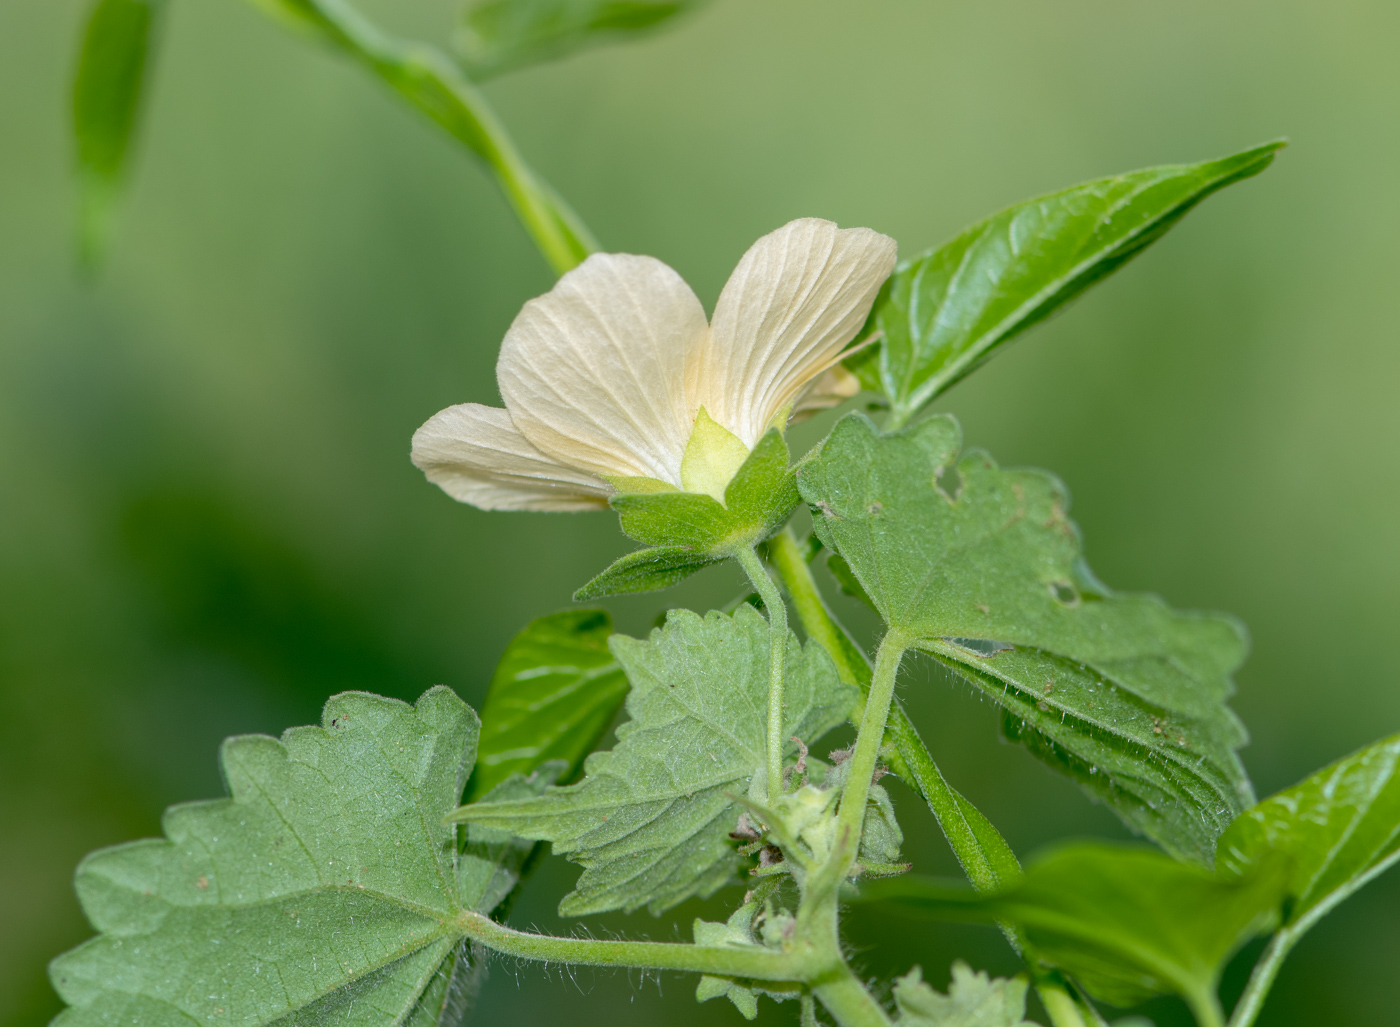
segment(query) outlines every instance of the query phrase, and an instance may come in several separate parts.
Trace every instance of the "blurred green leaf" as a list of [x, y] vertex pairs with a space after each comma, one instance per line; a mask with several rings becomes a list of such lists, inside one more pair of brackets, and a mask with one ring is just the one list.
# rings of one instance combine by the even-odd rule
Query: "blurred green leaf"
[[1301, 783], [1263, 801], [1245, 812], [1221, 838], [1219, 858], [1222, 867], [1240, 873], [1279, 852], [1291, 860], [1290, 894], [1293, 899], [1284, 925], [1299, 936], [1350, 895], [1400, 860], [1400, 734], [1378, 742], [1315, 773]]
[[707, 0], [470, 0], [464, 11], [456, 42], [464, 64], [474, 78], [481, 79], [528, 64], [558, 58], [585, 47], [623, 39], [651, 30], [676, 16], [702, 6]]
[[469, 802], [479, 798], [515, 773], [529, 774], [546, 761], [563, 760], [562, 779], [572, 779], [613, 720], [629, 688], [623, 672], [607, 647], [613, 624], [608, 613], [598, 610], [571, 610], [534, 620], [511, 641], [494, 673], [481, 714], [481, 729], [476, 768], [471, 782]]
[[[1213, 861], [1216, 837], [1254, 798], [1234, 750], [1244, 741], [1244, 731], [1225, 703], [1246, 647], [1240, 627], [1227, 617], [1176, 613], [1155, 597], [1112, 594], [1088, 572], [1063, 485], [1043, 471], [1000, 469], [986, 454], [973, 451], [958, 459], [961, 433], [952, 417], [933, 417], [898, 433], [883, 436], [863, 414], [845, 417], [799, 471], [799, 485], [823, 542], [841, 556], [858, 586], [891, 628], [984, 691], [1013, 715], [1016, 736], [1055, 767], [1070, 772], [1130, 824], [1175, 853], [1208, 866]], [[958, 484], [940, 485], [940, 478], [956, 461]]]
[[105, 244], [112, 206], [124, 176], [138, 125], [164, 0], [97, 0], [87, 19], [73, 89], [73, 126], [77, 147], [77, 164], [82, 192], [80, 242], [83, 261], [91, 266], [100, 260]]
[[[1176, 993], [1188, 999], [1202, 1024], [1220, 1022], [1215, 991], [1224, 962], [1245, 940], [1270, 926], [1285, 892], [1287, 869], [1279, 860], [1260, 864], [1244, 875], [1216, 875], [1150, 850], [1089, 842], [1068, 844], [1030, 862], [1020, 883], [996, 895], [982, 895], [927, 879], [906, 877], [872, 882], [862, 890], [865, 897], [940, 920], [1006, 920], [1020, 925], [1036, 957], [1071, 974], [1096, 997], [1119, 1006], [1132, 1006], [1157, 994]], [[1218, 1014], [1216, 1019], [1199, 1018], [1206, 1008]]]
[[[764, 714], [769, 686], [769, 625], [754, 608], [742, 605], [731, 617], [714, 611], [703, 618], [684, 609], [671, 611], [666, 624], [644, 641], [615, 635], [610, 643], [632, 686], [625, 705], [631, 720], [618, 728], [616, 749], [589, 756], [581, 784], [548, 790], [540, 799], [472, 804], [461, 808], [453, 818], [542, 840], [585, 867], [575, 890], [560, 903], [561, 915], [574, 916], [644, 906], [659, 913], [692, 896], [710, 894], [734, 877], [739, 859], [727, 835], [736, 827], [738, 811], [732, 796], [746, 793], [755, 774], [763, 775], [766, 743]], [[811, 743], [846, 719], [858, 690], [840, 682], [827, 654], [813, 642], [803, 647], [790, 635], [787, 661], [785, 734]]]
[[973, 972], [967, 964], [959, 960], [952, 965], [952, 978], [947, 996], [940, 994], [922, 980], [921, 968], [917, 967], [894, 982], [893, 995], [898, 1013], [895, 1027], [1036, 1027], [1024, 1019], [1028, 983], [1023, 977], [991, 979], [985, 972]]
[[456, 805], [474, 762], [478, 717], [448, 689], [440, 686], [425, 693], [415, 706], [363, 693], [343, 693], [327, 702], [321, 727], [292, 728], [279, 739], [254, 735], [227, 739], [220, 760], [232, 797], [170, 807], [164, 819], [166, 839], [140, 841], [94, 852], [77, 869], [76, 888], [84, 910], [100, 935], [51, 963], [53, 986], [72, 1007], [54, 1022], [69, 1027], [123, 1022], [152, 1027], [187, 1027], [192, 1023], [379, 1025], [403, 1021], [419, 1027], [448, 1022], [451, 995], [471, 969], [454, 920], [464, 907], [460, 887], [483, 877], [459, 862], [454, 830], [441, 820]]
[[1161, 236], [1198, 203], [1217, 190], [1263, 171], [1284, 143], [1276, 142], [1216, 161], [1152, 168], [1098, 180], [1019, 204], [973, 226], [947, 244], [899, 266], [882, 291], [871, 314], [869, 329], [884, 332], [883, 342], [848, 362], [867, 388], [885, 393], [891, 404], [890, 427], [901, 427], [931, 400], [980, 365], [1001, 345], [1062, 307], [1092, 285], [1116, 271]]

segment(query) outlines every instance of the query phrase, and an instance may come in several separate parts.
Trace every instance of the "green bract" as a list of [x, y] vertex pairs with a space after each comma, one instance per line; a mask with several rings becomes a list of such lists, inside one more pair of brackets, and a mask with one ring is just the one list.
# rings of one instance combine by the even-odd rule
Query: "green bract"
[[[694, 895], [708, 895], [733, 878], [740, 861], [728, 837], [738, 821], [734, 797], [746, 794], [756, 775], [764, 775], [769, 655], [768, 625], [752, 607], [743, 606], [731, 616], [713, 612], [702, 618], [687, 611], [673, 611], [647, 641], [614, 635], [611, 644], [632, 685], [625, 707], [631, 719], [618, 729], [616, 749], [589, 757], [581, 784], [548, 790], [540, 799], [472, 804], [459, 810], [454, 818], [553, 843], [554, 852], [564, 854], [586, 867], [574, 891], [561, 902], [560, 914], [575, 915], [645, 906], [658, 913]], [[810, 744], [847, 718], [857, 690], [840, 682], [826, 654], [812, 642], [802, 647], [791, 637], [787, 659], [785, 737], [795, 736]]]
[[1220, 188], [1263, 171], [1284, 143], [1271, 143], [1224, 159], [1197, 164], [1156, 167], [1098, 180], [1018, 204], [972, 227], [946, 245], [898, 266], [872, 311], [868, 330], [883, 332], [883, 343], [847, 362], [868, 389], [884, 392], [891, 405], [891, 426], [901, 426], [932, 399], [972, 371], [1006, 341], [1035, 324], [1120, 267], [1160, 237], [1195, 205]]
[[513, 884], [519, 847], [500, 836], [480, 836], [460, 859], [454, 830], [441, 820], [456, 804], [474, 761], [478, 719], [449, 689], [438, 686], [411, 705], [362, 693], [344, 693], [326, 703], [322, 726], [290, 729], [281, 739], [246, 735], [226, 741], [220, 757], [231, 798], [173, 806], [164, 817], [166, 839], [134, 842], [92, 853], [77, 869], [77, 893], [99, 936], [53, 961], [51, 975], [56, 990], [72, 1007], [55, 1021], [64, 1027], [124, 1023], [155, 1027], [197, 1024], [326, 1024], [435, 1024], [471, 970], [456, 917], [465, 909], [489, 910]]
[[[1177, 854], [1209, 865], [1218, 835], [1253, 798], [1235, 751], [1245, 733], [1223, 702], [1232, 690], [1230, 674], [1244, 657], [1245, 641], [1236, 623], [1225, 617], [1175, 613], [1154, 597], [1116, 595], [1094, 580], [1083, 561], [1078, 532], [1067, 516], [1068, 496], [1057, 480], [1041, 471], [999, 469], [984, 453], [972, 452], [957, 460], [961, 433], [952, 417], [933, 417], [899, 433], [884, 436], [861, 414], [844, 418], [798, 474], [803, 497], [812, 506], [817, 533], [848, 564], [854, 578], [890, 628], [980, 688], [1009, 712], [1009, 732], [1058, 768], [1069, 771], [1128, 822]], [[958, 484], [945, 490], [938, 479], [956, 461]]]
[[611, 594], [649, 591], [667, 587], [705, 566], [732, 556], [768, 538], [781, 527], [799, 502], [794, 470], [788, 467], [789, 452], [781, 431], [768, 430], [726, 486], [724, 504], [704, 493], [679, 491], [658, 481], [656, 491], [623, 493], [612, 497], [611, 506], [619, 512], [624, 533], [649, 547], [624, 556], [578, 590], [574, 598], [581, 601]]
[[476, 799], [515, 773], [529, 774], [545, 761], [563, 760], [565, 780], [572, 778], [613, 720], [627, 692], [627, 681], [607, 645], [613, 628], [609, 614], [598, 610], [571, 610], [535, 620], [513, 639], [497, 667], [482, 709], [477, 766], [470, 783], [470, 797]]

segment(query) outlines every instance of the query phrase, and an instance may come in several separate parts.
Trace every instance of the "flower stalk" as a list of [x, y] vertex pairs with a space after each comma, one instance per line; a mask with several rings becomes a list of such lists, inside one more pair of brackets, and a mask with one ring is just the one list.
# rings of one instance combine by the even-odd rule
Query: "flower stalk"
[[736, 557], [764, 603], [770, 627], [770, 683], [768, 709], [766, 764], [768, 802], [773, 803], [781, 796], [783, 788], [782, 778], [784, 746], [784, 677], [788, 630], [786, 605], [780, 590], [774, 582], [753, 548], [740, 549]]

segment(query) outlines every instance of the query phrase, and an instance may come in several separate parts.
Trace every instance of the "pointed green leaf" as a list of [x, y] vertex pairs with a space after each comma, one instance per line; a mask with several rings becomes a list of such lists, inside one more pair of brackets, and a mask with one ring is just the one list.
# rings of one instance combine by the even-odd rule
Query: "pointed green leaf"
[[84, 259], [91, 263], [101, 258], [112, 204], [125, 173], [135, 137], [155, 47], [155, 39], [164, 5], [163, 0], [98, 0], [91, 9], [83, 39], [73, 90], [73, 125], [77, 146], [77, 162], [82, 191], [81, 240]]
[[895, 1027], [1036, 1027], [1024, 1019], [1028, 983], [1023, 977], [991, 979], [985, 972], [973, 972], [967, 964], [959, 960], [952, 965], [952, 979], [947, 996], [939, 993], [922, 980], [921, 968], [916, 967], [894, 983], [893, 996], [899, 1013]]
[[1246, 939], [1271, 926], [1284, 893], [1287, 866], [1278, 860], [1260, 864], [1244, 875], [1216, 875], [1147, 849], [1088, 842], [1064, 845], [1030, 862], [1020, 883], [996, 895], [983, 895], [927, 879], [906, 877], [872, 882], [863, 888], [864, 897], [910, 912], [947, 920], [1006, 920], [1020, 925], [1036, 956], [1068, 973], [1097, 997], [1119, 1006], [1131, 1006], [1157, 994], [1177, 993], [1198, 1008], [1215, 1003], [1215, 989], [1225, 961]]
[[1263, 171], [1284, 144], [1279, 141], [1219, 160], [1197, 164], [1156, 167], [1094, 181], [1014, 206], [972, 227], [947, 244], [899, 266], [876, 301], [869, 328], [884, 332], [883, 342], [851, 360], [866, 387], [883, 391], [892, 404], [892, 425], [902, 425], [933, 398], [966, 375], [1010, 339], [1040, 321], [1119, 268], [1160, 237], [1198, 203], [1217, 190]]
[[[617, 748], [589, 756], [581, 784], [549, 790], [541, 799], [474, 804], [457, 811], [458, 819], [553, 843], [553, 849], [586, 867], [575, 890], [560, 905], [562, 915], [577, 915], [646, 906], [658, 913], [694, 895], [708, 895], [733, 878], [739, 861], [728, 835], [738, 819], [733, 796], [745, 794], [765, 760], [765, 714], [769, 681], [769, 627], [761, 614], [743, 605], [731, 617], [714, 611], [703, 618], [684, 610], [671, 611], [664, 626], [644, 641], [615, 635], [610, 643], [632, 686], [625, 706], [631, 719], [617, 730]], [[787, 660], [785, 736], [796, 736], [809, 744], [847, 718], [858, 690], [840, 682], [827, 654], [812, 642], [803, 647], [791, 636]]]
[[524, 65], [561, 57], [582, 48], [639, 35], [683, 13], [701, 6], [706, 0], [472, 0], [465, 9], [457, 41], [463, 62], [475, 78], [481, 79]]
[[721, 558], [699, 554], [685, 546], [659, 546], [640, 549], [623, 556], [575, 592], [573, 599], [580, 602], [611, 595], [649, 592], [668, 588], [711, 564], [720, 562]]
[[1293, 899], [1285, 926], [1299, 936], [1350, 895], [1400, 860], [1400, 734], [1385, 739], [1324, 768], [1297, 785], [1267, 799], [1243, 814], [1221, 839], [1220, 860], [1223, 868], [1241, 871], [1279, 852], [1291, 861], [1290, 893]]
[[1245, 641], [1237, 623], [1222, 616], [1176, 613], [1155, 597], [1113, 594], [1093, 578], [1083, 560], [1078, 531], [1068, 517], [1068, 497], [1061, 483], [1042, 471], [999, 469], [987, 455], [973, 451], [956, 463], [958, 483], [946, 492], [939, 478], [957, 459], [961, 434], [951, 417], [933, 417], [901, 432], [883, 436], [862, 414], [845, 417], [799, 473], [799, 488], [813, 509], [817, 534], [848, 564], [850, 574], [890, 627], [982, 690], [1014, 715], [1012, 734], [1060, 769], [1070, 771], [1129, 823], [1180, 856], [1209, 866], [1218, 834], [1254, 799], [1235, 751], [1246, 736], [1225, 701], [1233, 688], [1230, 675], [1244, 657]]
[[613, 628], [609, 614], [599, 610], [571, 610], [534, 620], [512, 640], [496, 669], [482, 709], [480, 743], [469, 795], [475, 800], [514, 773], [529, 774], [546, 761], [563, 760], [563, 779], [572, 779], [614, 719], [627, 691], [627, 681], [607, 645]]
[[448, 689], [438, 686], [412, 705], [363, 693], [343, 693], [326, 703], [322, 726], [290, 729], [281, 739], [249, 735], [226, 740], [220, 757], [231, 798], [175, 805], [164, 816], [166, 839], [134, 842], [92, 853], [77, 869], [76, 888], [85, 912], [101, 934], [51, 963], [53, 986], [71, 1007], [54, 1022], [65, 1027], [139, 1022], [144, 1027], [187, 1027], [191, 1024], [430, 1024], [471, 972], [455, 919], [462, 910], [454, 828], [442, 826], [442, 817], [455, 806], [473, 764], [478, 726], [476, 715]]

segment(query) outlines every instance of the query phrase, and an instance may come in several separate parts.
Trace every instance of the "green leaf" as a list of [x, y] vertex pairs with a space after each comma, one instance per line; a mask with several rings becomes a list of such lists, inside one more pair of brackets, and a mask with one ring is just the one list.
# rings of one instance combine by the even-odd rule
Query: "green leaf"
[[1284, 143], [1275, 142], [1219, 160], [1197, 164], [1162, 166], [1097, 180], [1014, 206], [970, 228], [944, 246], [900, 265], [886, 284], [872, 312], [869, 329], [884, 332], [882, 343], [849, 362], [867, 388], [883, 391], [891, 403], [891, 428], [903, 425], [927, 403], [977, 367], [1007, 341], [1048, 316], [1132, 259], [1214, 191], [1263, 171]]
[[474, 762], [478, 718], [449, 688], [437, 687], [424, 694], [415, 706], [363, 693], [343, 693], [327, 702], [321, 727], [291, 728], [280, 739], [245, 735], [225, 741], [220, 760], [231, 798], [175, 805], [164, 817], [166, 839], [133, 842], [90, 854], [76, 871], [77, 896], [99, 936], [52, 961], [53, 986], [71, 1007], [54, 1022], [62, 1027], [139, 1023], [146, 1027], [187, 1027], [191, 1024], [435, 1025], [472, 973], [456, 920], [463, 908], [460, 883], [480, 878], [459, 868], [455, 831], [441, 822], [458, 800]]
[[1216, 1006], [1215, 990], [1223, 964], [1242, 942], [1270, 926], [1283, 896], [1287, 870], [1281, 860], [1260, 864], [1244, 875], [1216, 875], [1147, 849], [1086, 842], [1064, 845], [1031, 862], [1019, 884], [997, 895], [981, 895], [926, 879], [906, 877], [872, 882], [863, 889], [866, 898], [941, 920], [1006, 920], [1020, 925], [1036, 957], [1068, 973], [1097, 997], [1119, 1006], [1131, 1006], [1158, 994], [1180, 993], [1196, 1009]]
[[958, 484], [946, 492], [939, 479], [958, 457], [960, 432], [952, 417], [933, 417], [898, 433], [884, 436], [861, 414], [845, 417], [799, 473], [799, 488], [813, 509], [817, 533], [848, 564], [850, 573], [890, 628], [983, 691], [1011, 714], [1010, 734], [1111, 805], [1126, 822], [1182, 857], [1210, 865], [1217, 836], [1254, 798], [1234, 750], [1244, 741], [1244, 731], [1225, 703], [1246, 647], [1240, 627], [1225, 616], [1175, 613], [1155, 597], [1114, 594], [1094, 579], [1083, 560], [1078, 531], [1067, 516], [1068, 496], [1060, 482], [1042, 471], [999, 469], [989, 457], [974, 450], [957, 462]]
[[[455, 818], [554, 843], [552, 848], [586, 867], [574, 891], [560, 903], [562, 915], [578, 915], [645, 906], [658, 913], [694, 895], [708, 895], [733, 878], [740, 861], [728, 837], [738, 821], [734, 796], [745, 794], [765, 764], [765, 714], [769, 683], [769, 626], [757, 610], [742, 605], [731, 617], [714, 611], [702, 618], [686, 610], [671, 611], [664, 626], [644, 641], [615, 634], [610, 643], [632, 686], [625, 705], [631, 720], [618, 728], [616, 749], [589, 756], [581, 784], [548, 790], [541, 799], [463, 806]], [[785, 737], [797, 736], [809, 744], [845, 719], [859, 694], [854, 687], [842, 684], [824, 651], [812, 642], [802, 648], [791, 635], [787, 657]]]
[[473, 0], [464, 11], [457, 41], [463, 62], [474, 78], [481, 79], [522, 66], [567, 55], [579, 49], [644, 33], [683, 13], [701, 6], [706, 0]]
[[651, 592], [668, 588], [705, 567], [720, 562], [722, 558], [699, 554], [684, 546], [645, 547], [623, 556], [575, 592], [573, 599], [580, 602], [611, 595]]
[[82, 256], [89, 265], [98, 261], [104, 248], [111, 208], [125, 173], [137, 128], [163, 7], [163, 0], [97, 0], [91, 10], [83, 38], [73, 90], [73, 125], [77, 146], [77, 162], [82, 192], [81, 229]]
[[985, 972], [975, 972], [960, 959], [952, 965], [952, 978], [948, 995], [940, 994], [922, 980], [921, 968], [916, 967], [894, 983], [893, 994], [898, 1014], [895, 1027], [1035, 1027], [1024, 1019], [1028, 983], [1023, 977], [991, 979]]
[[1220, 862], [1223, 869], [1241, 872], [1281, 852], [1291, 861], [1289, 892], [1293, 899], [1284, 926], [1299, 936], [1363, 885], [1400, 861], [1400, 734], [1369, 746], [1315, 773], [1299, 784], [1265, 800], [1243, 814], [1221, 838]]
[[607, 645], [613, 628], [609, 614], [599, 610], [571, 610], [534, 620], [512, 640], [495, 671], [481, 713], [482, 722], [476, 769], [471, 781], [470, 800], [477, 799], [514, 773], [529, 774], [546, 761], [563, 760], [562, 778], [571, 780], [612, 722], [626, 695], [627, 681]]

